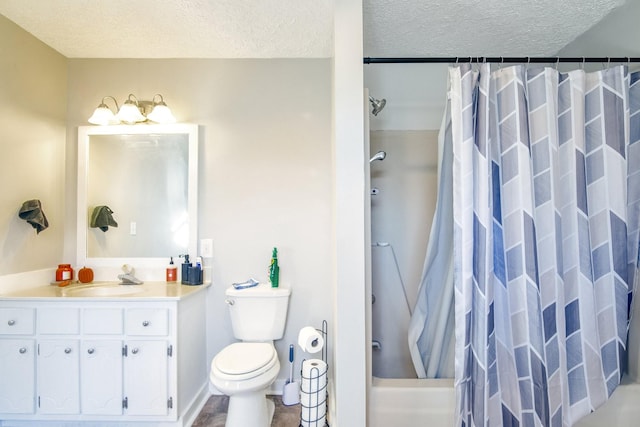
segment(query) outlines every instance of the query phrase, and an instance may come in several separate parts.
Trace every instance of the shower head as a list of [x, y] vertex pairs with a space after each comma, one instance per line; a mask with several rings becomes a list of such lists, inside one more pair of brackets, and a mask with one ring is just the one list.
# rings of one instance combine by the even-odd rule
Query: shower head
[[386, 99], [382, 99], [380, 100], [372, 98], [374, 97], [369, 96], [369, 100], [372, 106], [372, 114], [375, 116], [385, 107], [386, 103]]
[[374, 162], [372, 161], [380, 160], [380, 161], [384, 160], [386, 156], [386, 152], [384, 151], [378, 151], [374, 156], [370, 158], [370, 163]]

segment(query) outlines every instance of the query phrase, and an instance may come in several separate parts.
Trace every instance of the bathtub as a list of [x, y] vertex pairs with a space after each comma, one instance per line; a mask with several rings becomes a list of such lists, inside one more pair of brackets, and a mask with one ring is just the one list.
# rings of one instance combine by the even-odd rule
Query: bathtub
[[[413, 427], [418, 426], [441, 427], [451, 427], [453, 422], [455, 403], [455, 398], [452, 379], [383, 379], [373, 377], [369, 403], [369, 427]], [[631, 382], [623, 378], [621, 385], [616, 389], [610, 399], [596, 411], [580, 420], [573, 426], [580, 427], [634, 427], [640, 425], [640, 384]]]

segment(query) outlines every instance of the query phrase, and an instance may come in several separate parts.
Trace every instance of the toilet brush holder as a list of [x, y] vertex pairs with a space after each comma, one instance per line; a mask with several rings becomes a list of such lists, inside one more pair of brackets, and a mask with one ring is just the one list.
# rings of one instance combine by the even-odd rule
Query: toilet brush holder
[[300, 403], [300, 384], [296, 381], [288, 382], [284, 385], [282, 397], [282, 401], [285, 406], [295, 405]]
[[294, 352], [294, 346], [292, 343], [289, 348], [289, 352], [290, 372], [289, 378], [285, 384], [283, 390], [282, 400], [284, 405], [288, 406], [293, 405], [300, 403], [300, 386], [298, 382], [294, 381], [293, 376]]

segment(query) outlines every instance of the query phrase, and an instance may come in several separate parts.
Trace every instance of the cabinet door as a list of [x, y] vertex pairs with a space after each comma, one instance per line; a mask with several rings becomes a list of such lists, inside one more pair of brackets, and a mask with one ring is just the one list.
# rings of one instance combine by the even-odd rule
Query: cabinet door
[[38, 342], [37, 385], [39, 404], [39, 412], [45, 414], [79, 414], [79, 340], [43, 340]]
[[80, 366], [82, 414], [95, 414], [118, 415], [122, 414], [123, 386], [123, 365], [122, 340], [88, 340], [81, 343]]
[[159, 341], [141, 341], [127, 341], [127, 355], [124, 362], [125, 393], [128, 407], [126, 413], [130, 415], [166, 415], [168, 411], [168, 365], [167, 342], [163, 340]]
[[9, 339], [7, 340], [0, 340], [0, 413], [15, 413], [30, 414], [34, 412], [35, 392], [35, 344], [33, 339]]

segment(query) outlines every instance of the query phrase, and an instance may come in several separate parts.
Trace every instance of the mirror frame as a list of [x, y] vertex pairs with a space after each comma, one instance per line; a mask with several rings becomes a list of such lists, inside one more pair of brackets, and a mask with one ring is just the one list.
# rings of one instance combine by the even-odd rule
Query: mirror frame
[[87, 188], [87, 176], [89, 161], [89, 143], [92, 136], [101, 135], [118, 135], [173, 134], [188, 135], [188, 190], [187, 194], [188, 202], [189, 235], [188, 252], [193, 259], [198, 255], [198, 236], [197, 194], [198, 188], [198, 124], [170, 124], [166, 125], [154, 124], [140, 124], [138, 125], [78, 126], [77, 211], [77, 242], [76, 246], [78, 266], [103, 267], [120, 267], [125, 264], [129, 264], [137, 268], [164, 268], [168, 263], [168, 257], [89, 257], [87, 250], [88, 223]]

